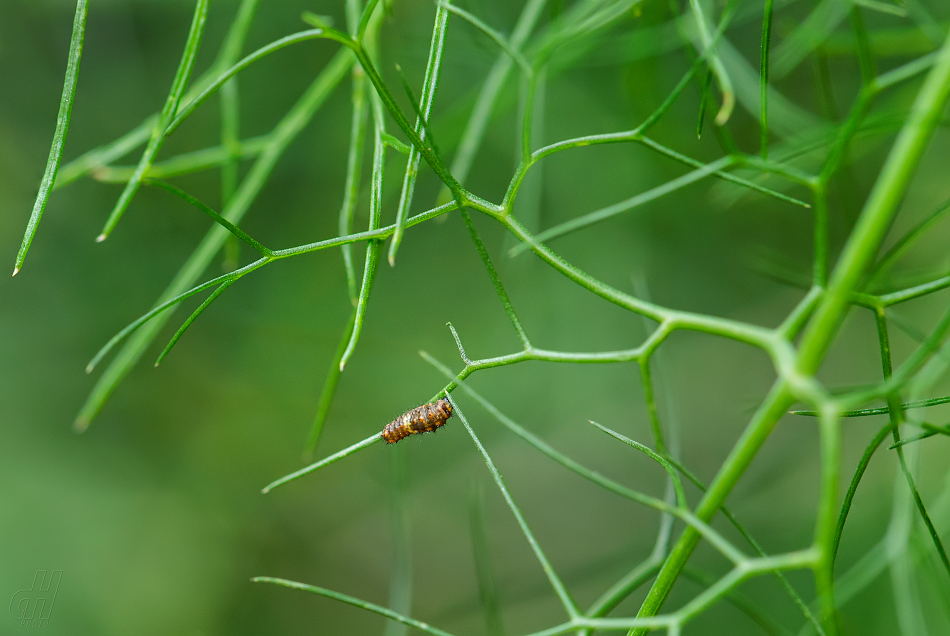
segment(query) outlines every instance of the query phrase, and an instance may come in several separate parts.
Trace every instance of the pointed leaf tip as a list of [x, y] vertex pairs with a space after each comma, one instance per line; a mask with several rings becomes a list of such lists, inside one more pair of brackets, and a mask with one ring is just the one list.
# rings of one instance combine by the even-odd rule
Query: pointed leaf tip
[[19, 271], [20, 271], [20, 267], [17, 265], [16, 265], [13, 271], [12, 276], [16, 276]]
[[723, 94], [723, 102], [721, 107], [715, 118], [715, 123], [719, 126], [725, 125], [731, 117], [735, 106], [735, 95], [731, 92], [727, 92]]
[[90, 422], [88, 418], [80, 416], [76, 419], [73, 424], [73, 428], [74, 432], [79, 434], [83, 433], [88, 429]]
[[102, 233], [94, 240], [98, 243], [100, 243], [104, 241], [109, 237], [106, 233]]

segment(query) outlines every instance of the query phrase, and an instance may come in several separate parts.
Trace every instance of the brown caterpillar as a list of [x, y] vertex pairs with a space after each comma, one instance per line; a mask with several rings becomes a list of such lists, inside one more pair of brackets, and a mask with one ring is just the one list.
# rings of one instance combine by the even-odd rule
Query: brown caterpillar
[[412, 434], [432, 432], [443, 426], [452, 415], [452, 406], [447, 398], [443, 398], [433, 403], [428, 403], [413, 409], [403, 414], [385, 426], [382, 432], [383, 437], [387, 443], [395, 443]]

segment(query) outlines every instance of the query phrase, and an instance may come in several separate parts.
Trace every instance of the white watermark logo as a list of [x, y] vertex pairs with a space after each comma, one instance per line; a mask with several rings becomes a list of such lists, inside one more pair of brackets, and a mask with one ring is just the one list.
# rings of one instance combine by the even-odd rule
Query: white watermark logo
[[20, 627], [48, 627], [49, 619], [58, 588], [62, 579], [63, 570], [37, 570], [31, 588], [20, 590], [13, 595], [9, 607], [10, 615], [20, 622]]

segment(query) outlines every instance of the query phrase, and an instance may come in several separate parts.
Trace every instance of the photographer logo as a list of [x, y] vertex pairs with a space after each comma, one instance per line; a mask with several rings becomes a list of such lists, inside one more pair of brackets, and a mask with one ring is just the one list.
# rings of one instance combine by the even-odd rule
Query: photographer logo
[[63, 575], [63, 570], [37, 570], [31, 588], [20, 590], [13, 595], [9, 607], [10, 614], [18, 621], [21, 627], [48, 627], [49, 619], [58, 588]]

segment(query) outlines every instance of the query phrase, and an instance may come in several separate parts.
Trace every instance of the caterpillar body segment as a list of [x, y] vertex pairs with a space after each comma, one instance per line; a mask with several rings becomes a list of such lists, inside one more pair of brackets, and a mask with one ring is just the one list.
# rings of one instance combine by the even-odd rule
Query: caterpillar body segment
[[385, 426], [382, 432], [383, 437], [387, 443], [395, 443], [413, 434], [432, 432], [443, 426], [452, 415], [452, 406], [447, 398], [443, 398], [433, 403], [428, 403], [413, 409], [403, 414]]

